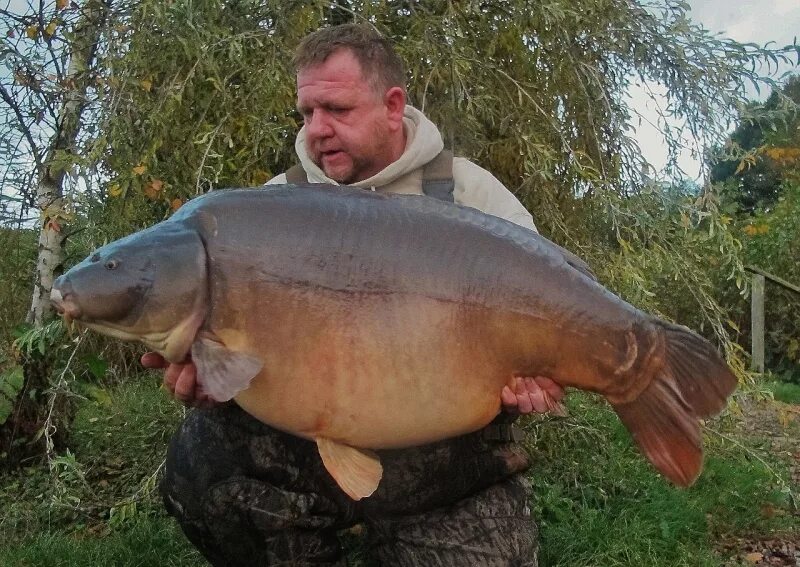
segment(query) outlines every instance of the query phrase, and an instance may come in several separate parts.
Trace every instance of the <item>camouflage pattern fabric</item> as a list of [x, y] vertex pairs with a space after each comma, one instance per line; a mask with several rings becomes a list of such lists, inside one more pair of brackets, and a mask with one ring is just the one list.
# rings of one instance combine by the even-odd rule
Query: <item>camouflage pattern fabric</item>
[[214, 566], [266, 566], [345, 565], [337, 531], [359, 524], [366, 526], [369, 552], [379, 565], [403, 567], [424, 566], [536, 567], [537, 528], [527, 505], [527, 486], [521, 474], [528, 466], [528, 457], [517, 444], [486, 441], [480, 432], [416, 448], [379, 451], [385, 474], [375, 494], [359, 502], [352, 501], [338, 488], [322, 464], [315, 443], [282, 433], [252, 418], [233, 403], [207, 410], [192, 410], [171, 442], [161, 489], [168, 512], [175, 517], [190, 540]]

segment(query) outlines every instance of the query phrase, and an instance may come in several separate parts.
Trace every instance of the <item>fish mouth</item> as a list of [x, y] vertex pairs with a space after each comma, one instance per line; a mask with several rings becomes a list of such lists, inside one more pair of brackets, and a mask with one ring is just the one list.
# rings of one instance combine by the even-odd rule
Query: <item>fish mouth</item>
[[56, 312], [63, 316], [65, 321], [69, 324], [73, 320], [80, 320], [83, 314], [79, 304], [69, 296], [73, 295], [68, 292], [65, 296], [58, 288], [53, 288], [51, 291], [50, 300]]

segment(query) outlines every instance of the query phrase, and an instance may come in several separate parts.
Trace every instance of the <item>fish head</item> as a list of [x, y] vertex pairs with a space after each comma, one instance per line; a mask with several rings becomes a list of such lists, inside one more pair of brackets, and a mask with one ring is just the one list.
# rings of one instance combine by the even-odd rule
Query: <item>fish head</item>
[[165, 222], [101, 247], [54, 282], [50, 301], [67, 322], [75, 321], [100, 333], [125, 340], [139, 340], [172, 362], [180, 362], [186, 357], [198, 329], [205, 318], [207, 305], [207, 273], [205, 248], [197, 232], [177, 223]]

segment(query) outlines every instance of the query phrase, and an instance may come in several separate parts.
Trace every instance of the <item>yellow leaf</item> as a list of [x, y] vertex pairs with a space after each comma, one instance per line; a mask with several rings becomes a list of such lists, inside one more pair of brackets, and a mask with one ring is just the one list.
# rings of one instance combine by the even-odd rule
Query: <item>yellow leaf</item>
[[788, 410], [783, 407], [778, 407], [778, 415], [779, 421], [783, 429], [787, 429], [797, 418], [797, 415], [794, 411]]
[[172, 211], [176, 211], [182, 206], [183, 202], [181, 199], [177, 198], [174, 198], [171, 203], [171, 207]]
[[28, 38], [32, 39], [36, 39], [38, 35], [38, 27], [35, 25], [31, 25], [26, 28], [25, 32]]
[[108, 192], [109, 196], [114, 197], [118, 197], [122, 194], [122, 190], [121, 187], [118, 183], [114, 183], [108, 188]]
[[56, 9], [60, 10], [66, 8], [69, 0], [56, 0]]
[[146, 165], [140, 164], [138, 165], [132, 169], [133, 174], [138, 175], [142, 175], [147, 169]]
[[745, 560], [750, 564], [754, 565], [762, 561], [764, 558], [763, 554], [759, 552], [752, 552], [745, 555]]
[[152, 181], [151, 181], [145, 186], [143, 191], [148, 198], [155, 200], [157, 197], [163, 186], [163, 181], [157, 179]]
[[146, 92], [150, 92], [152, 88], [152, 81], [147, 79], [145, 79], [139, 82], [142, 87]]
[[44, 31], [45, 36], [50, 37], [52, 37], [55, 33], [57, 29], [58, 22], [54, 19], [47, 25]]

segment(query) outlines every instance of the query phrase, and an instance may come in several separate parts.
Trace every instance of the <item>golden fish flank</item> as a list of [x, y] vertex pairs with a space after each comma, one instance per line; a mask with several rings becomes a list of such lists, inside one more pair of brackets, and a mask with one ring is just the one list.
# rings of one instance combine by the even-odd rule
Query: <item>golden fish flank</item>
[[56, 281], [52, 299], [64, 315], [111, 336], [140, 339], [154, 348], [152, 337], [164, 337], [159, 350], [169, 361], [181, 362], [191, 353], [203, 385], [219, 399], [232, 399], [264, 423], [317, 442], [323, 462], [340, 486], [355, 500], [372, 494], [383, 471], [372, 449], [412, 446], [462, 434], [485, 426], [500, 411], [499, 391], [516, 375], [543, 375], [565, 385], [598, 392], [609, 400], [647, 458], [668, 478], [683, 487], [694, 482], [703, 465], [699, 420], [719, 412], [737, 383], [724, 361], [709, 343], [686, 328], [658, 320], [626, 303], [598, 284], [583, 261], [537, 234], [476, 210], [417, 196], [384, 196], [356, 189], [328, 186], [297, 188], [280, 186], [267, 189], [216, 191], [189, 202], [167, 221], [102, 248]]

